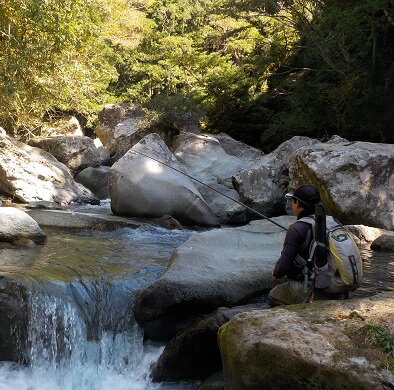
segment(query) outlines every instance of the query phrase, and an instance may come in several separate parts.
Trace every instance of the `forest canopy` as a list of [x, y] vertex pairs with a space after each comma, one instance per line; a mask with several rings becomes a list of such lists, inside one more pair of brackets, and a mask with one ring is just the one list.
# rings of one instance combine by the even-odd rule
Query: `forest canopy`
[[199, 114], [205, 131], [227, 133], [249, 144], [269, 150], [295, 134], [324, 138], [338, 134], [350, 140], [367, 140], [375, 142], [393, 142], [394, 104], [394, 5], [392, 0], [333, 0], [329, 1], [283, 0], [59, 0], [2, 0], [0, 4], [0, 126], [17, 135], [34, 134], [48, 114], [54, 110], [78, 113], [86, 118], [88, 126], [92, 126], [98, 112], [104, 104], [129, 101], [157, 112], [172, 111], [176, 114], [191, 110]]

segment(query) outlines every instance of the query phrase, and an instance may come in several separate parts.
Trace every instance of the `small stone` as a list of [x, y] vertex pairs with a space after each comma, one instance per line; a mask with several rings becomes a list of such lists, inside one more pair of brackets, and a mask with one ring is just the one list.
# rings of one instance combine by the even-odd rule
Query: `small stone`
[[373, 241], [371, 245], [371, 249], [375, 250], [390, 251], [394, 251], [394, 232], [391, 233], [393, 234], [384, 234], [379, 237]]

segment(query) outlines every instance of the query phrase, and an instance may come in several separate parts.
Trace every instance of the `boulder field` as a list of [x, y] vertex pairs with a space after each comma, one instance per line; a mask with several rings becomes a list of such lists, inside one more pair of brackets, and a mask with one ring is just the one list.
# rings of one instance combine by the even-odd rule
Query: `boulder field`
[[[272, 269], [279, 256], [285, 235], [285, 231], [266, 220], [259, 220], [238, 228], [217, 229], [193, 235], [189, 240], [177, 248], [164, 275], [151, 285], [141, 291], [136, 298], [135, 307], [136, 318], [144, 329], [147, 337], [154, 339], [170, 339], [177, 331], [177, 323], [188, 318], [211, 312], [221, 306], [235, 306], [272, 288], [274, 284], [271, 279]], [[287, 227], [294, 221], [294, 217], [275, 217], [274, 221]]]
[[394, 331], [394, 293], [390, 292], [371, 297], [346, 301], [323, 301], [301, 305], [292, 305], [287, 307], [252, 311], [238, 315], [220, 328], [218, 338], [223, 361], [226, 389], [232, 390], [245, 389], [292, 389], [296, 390], [321, 389], [343, 389], [356, 390], [379, 389], [386, 390], [394, 388], [394, 360], [389, 351], [394, 347], [387, 344]]

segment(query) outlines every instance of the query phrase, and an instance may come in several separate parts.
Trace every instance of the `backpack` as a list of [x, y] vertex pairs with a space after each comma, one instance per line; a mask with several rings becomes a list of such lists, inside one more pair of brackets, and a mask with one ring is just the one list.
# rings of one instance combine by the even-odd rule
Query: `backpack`
[[[303, 259], [305, 267], [308, 271], [308, 279], [314, 281], [314, 287], [324, 289], [330, 287], [335, 276], [339, 276], [338, 280], [342, 283], [344, 287], [350, 290], [354, 290], [360, 285], [363, 275], [362, 260], [358, 249], [349, 232], [331, 216], [325, 216], [325, 224], [326, 236], [324, 240], [317, 238], [316, 231], [319, 230], [314, 216], [308, 216], [297, 220], [310, 224], [312, 228], [312, 240], [310, 245], [309, 256], [308, 260]], [[324, 253], [326, 258], [323, 262], [320, 259], [320, 266], [316, 266], [316, 254], [319, 249], [324, 249], [319, 253]], [[300, 265], [302, 265], [301, 259], [297, 256], [296, 262]], [[305, 276], [307, 271], [304, 271]]]

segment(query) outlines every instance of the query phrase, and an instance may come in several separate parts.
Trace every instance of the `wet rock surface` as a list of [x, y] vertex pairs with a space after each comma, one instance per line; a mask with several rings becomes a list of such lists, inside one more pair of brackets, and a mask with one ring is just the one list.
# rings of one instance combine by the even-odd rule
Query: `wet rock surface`
[[[20, 356], [20, 350], [26, 342], [26, 330], [28, 321], [28, 317], [26, 307], [26, 291], [24, 287], [10, 278], [0, 276], [0, 361], [16, 361]], [[19, 332], [15, 333], [16, 328]]]
[[169, 214], [183, 224], [189, 225], [218, 226], [218, 220], [195, 186], [191, 179], [180, 173], [138, 153], [142, 153], [153, 157], [182, 172], [183, 168], [159, 136], [153, 133], [147, 136], [131, 149], [125, 156], [111, 167], [109, 182], [109, 188], [112, 210], [115, 214], [147, 218], [158, 218]]
[[0, 207], [0, 218], [1, 222], [0, 227], [0, 241], [7, 242], [16, 242], [22, 240], [31, 240], [37, 243], [42, 243], [46, 241], [46, 236], [39, 226], [36, 221], [23, 211], [12, 207]]
[[328, 213], [339, 218], [343, 223], [352, 224], [362, 224], [390, 230], [394, 230], [394, 176], [394, 145], [362, 142], [354, 142], [350, 143], [328, 144], [319, 144], [309, 147], [304, 147], [295, 153], [290, 162], [290, 168], [291, 188], [297, 188], [300, 184], [309, 183], [316, 185], [320, 192], [322, 200], [326, 206]]
[[93, 194], [87, 189], [81, 185], [75, 182], [69, 170], [65, 165], [61, 163], [50, 154], [38, 148], [35, 148], [4, 135], [0, 135], [0, 192], [24, 203], [40, 200], [50, 201], [62, 204], [70, 203], [78, 199], [86, 202], [94, 198]]
[[274, 389], [280, 388], [303, 389], [325, 388], [330, 389], [391, 389], [394, 385], [394, 361], [387, 354], [368, 330], [372, 325], [377, 325], [389, 334], [394, 332], [394, 293], [384, 293], [372, 297], [348, 301], [330, 301], [301, 305], [293, 305], [286, 307], [240, 314], [220, 328], [218, 337], [224, 365], [226, 389], [255, 389], [259, 388]]
[[[194, 316], [204, 313], [208, 313], [220, 306], [233, 306], [243, 303], [248, 299], [272, 288], [274, 284], [271, 279], [272, 269], [280, 254], [285, 232], [268, 221], [260, 220], [238, 228], [217, 229], [194, 235], [174, 252], [167, 270], [163, 276], [154, 283], [139, 293], [136, 299], [135, 310], [136, 317], [145, 330], [146, 336], [155, 339], [168, 339], [176, 333], [175, 324], [183, 316]], [[287, 226], [294, 222], [294, 217], [279, 217], [273, 220]]]

